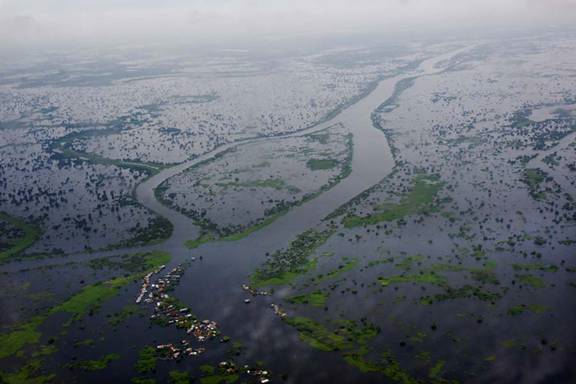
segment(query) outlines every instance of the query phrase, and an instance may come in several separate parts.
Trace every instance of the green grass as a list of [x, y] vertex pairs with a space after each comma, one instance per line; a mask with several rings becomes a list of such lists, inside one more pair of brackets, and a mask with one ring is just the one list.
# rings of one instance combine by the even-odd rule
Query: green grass
[[[380, 332], [376, 327], [347, 320], [336, 321], [336, 329], [332, 330], [311, 319], [302, 317], [291, 317], [284, 319], [286, 323], [293, 327], [298, 331], [300, 339], [311, 347], [326, 352], [339, 352], [346, 363], [365, 373], [372, 372], [382, 374], [392, 382], [407, 384], [422, 384], [423, 382], [413, 377], [402, 368], [391, 352], [384, 352], [381, 361], [371, 361], [366, 358], [369, 352], [369, 345]], [[430, 383], [455, 383], [441, 377], [443, 369], [443, 364], [437, 364], [431, 367], [432, 377]]]
[[307, 135], [306, 137], [310, 138], [312, 141], [316, 141], [324, 145], [328, 143], [329, 135], [330, 135], [328, 132], [322, 131], [322, 133], [318, 133], [312, 134]]
[[439, 263], [433, 264], [429, 267], [410, 273], [406, 273], [417, 267], [425, 258], [421, 255], [415, 255], [406, 257], [394, 266], [405, 273], [387, 277], [379, 277], [378, 280], [382, 286], [386, 287], [390, 285], [404, 283], [413, 283], [430, 284], [449, 289], [448, 280], [441, 272], [469, 272], [472, 279], [484, 283], [498, 284], [499, 283], [496, 277], [495, 272], [496, 264], [492, 262], [488, 262], [481, 268], [469, 268], [462, 266], [443, 263]]
[[441, 293], [429, 296], [424, 296], [419, 299], [419, 304], [428, 305], [444, 301], [460, 299], [475, 299], [487, 302], [495, 302], [503, 296], [503, 291], [493, 291], [485, 290], [479, 287], [470, 285], [465, 285], [458, 288], [447, 287], [443, 293]]
[[325, 305], [328, 297], [327, 293], [321, 291], [317, 291], [308, 294], [300, 295], [291, 297], [286, 299], [289, 302], [295, 304], [309, 304], [317, 307], [321, 307]]
[[[218, 229], [217, 225], [203, 217], [189, 211], [183, 213], [193, 218], [198, 226], [204, 229], [205, 233], [196, 239], [186, 241], [185, 245], [189, 248], [195, 248], [205, 243], [212, 241], [238, 241], [263, 228], [273, 223], [275, 220], [289, 212], [293, 207], [300, 206], [305, 203], [312, 200], [324, 192], [328, 190], [350, 175], [353, 152], [353, 134], [346, 135], [348, 155], [343, 164], [342, 170], [338, 176], [331, 179], [330, 183], [324, 185], [316, 192], [305, 194], [301, 200], [290, 202], [284, 201], [282, 205], [277, 206], [267, 212], [267, 216], [261, 219], [255, 224], [244, 229], [237, 228], [227, 231], [226, 228], [222, 229]], [[264, 180], [255, 180], [244, 182], [219, 183], [220, 186], [261, 187], [267, 187], [277, 189], [287, 189], [294, 193], [301, 192], [288, 185], [281, 179], [266, 179]], [[171, 206], [173, 202], [163, 198], [163, 194], [166, 190], [165, 186], [161, 185], [155, 191], [156, 197], [166, 205]], [[233, 231], [239, 231], [234, 233], [229, 233]]]
[[[89, 137], [92, 132], [88, 131], [84, 132], [76, 132], [53, 142], [52, 146], [53, 150], [60, 151], [59, 156], [71, 159], [80, 159], [89, 162], [93, 164], [110, 165], [116, 166], [144, 173], [150, 175], [156, 174], [168, 166], [163, 164], [132, 161], [127, 161], [107, 158], [94, 153], [90, 153], [73, 150], [68, 142], [76, 138], [75, 136], [82, 137]], [[96, 134], [100, 134], [103, 132], [96, 132]]]
[[129, 318], [136, 315], [142, 315], [142, 309], [138, 305], [130, 304], [125, 306], [122, 310], [112, 315], [108, 321], [109, 324], [113, 326], [118, 326]]
[[138, 359], [135, 366], [136, 371], [140, 373], [150, 373], [155, 370], [157, 362], [157, 356], [156, 351], [154, 347], [149, 346], [142, 348], [139, 352]]
[[516, 277], [520, 283], [521, 284], [529, 286], [535, 288], [543, 288], [546, 286], [543, 280], [539, 277], [533, 275], [527, 274], [517, 274]]
[[230, 187], [245, 188], [269, 188], [277, 190], [286, 190], [292, 193], [297, 193], [301, 191], [297, 188], [289, 185], [283, 180], [278, 178], [270, 178], [268, 179], [239, 181], [220, 183], [215, 183], [215, 185], [226, 188]]
[[545, 179], [545, 175], [542, 170], [536, 169], [526, 169], [524, 175], [525, 176], [524, 181], [532, 188], [537, 188]]
[[530, 195], [536, 200], [541, 200], [545, 198], [545, 192], [540, 190], [540, 185], [544, 182], [547, 175], [545, 172], [539, 169], [525, 169], [523, 174], [522, 181], [529, 187]]
[[[116, 295], [121, 288], [131, 282], [141, 277], [146, 272], [142, 272], [133, 275], [118, 277], [101, 283], [97, 283], [86, 287], [76, 294], [61, 304], [54, 307], [48, 313], [53, 314], [61, 312], [70, 313], [78, 318], [97, 308], [106, 300]], [[164, 252], [156, 251], [148, 254], [142, 254], [143, 262], [147, 267], [146, 271], [155, 269], [162, 265], [167, 263], [170, 259], [170, 255]]]
[[401, 261], [395, 265], [395, 267], [405, 271], [407, 271], [411, 269], [416, 265], [421, 262], [425, 259], [424, 256], [420, 255], [415, 255], [411, 256], [407, 256]]
[[312, 282], [316, 283], [327, 280], [334, 279], [347, 272], [355, 268], [358, 264], [358, 258], [354, 258], [350, 259], [343, 257], [344, 263], [337, 268], [331, 271], [324, 274], [320, 274], [312, 278]]
[[336, 351], [345, 349], [349, 349], [349, 343], [346, 338], [342, 335], [337, 334], [329, 330], [320, 324], [310, 319], [302, 317], [291, 317], [284, 319], [286, 323], [293, 327], [299, 332], [299, 336], [302, 341], [313, 348], [323, 351]]
[[226, 241], [237, 241], [242, 239], [255, 232], [260, 230], [269, 225], [273, 222], [278, 218], [282, 216], [289, 211], [286, 209], [274, 214], [270, 216], [258, 223], [240, 232], [225, 236], [219, 239]]
[[95, 371], [102, 370], [107, 368], [110, 362], [120, 359], [120, 355], [115, 353], [111, 353], [104, 356], [99, 359], [91, 360], [84, 360], [73, 364], [72, 366], [88, 371]]
[[252, 275], [250, 280], [253, 287], [260, 287], [276, 285], [287, 285], [291, 283], [295, 280], [300, 276], [312, 270], [316, 269], [317, 265], [317, 258], [309, 261], [305, 264], [300, 266], [297, 271], [287, 271], [281, 272], [277, 274], [273, 277], [267, 278], [259, 277], [257, 273]]
[[121, 277], [86, 287], [79, 293], [57, 306], [52, 308], [49, 312], [49, 314], [55, 314], [61, 312], [70, 313], [79, 316], [83, 316], [91, 310], [96, 309], [103, 302], [107, 299], [116, 295], [120, 287], [127, 283], [126, 278]]
[[20, 255], [23, 251], [34, 243], [40, 236], [41, 232], [39, 228], [21, 219], [9, 215], [3, 212], [0, 212], [0, 221], [5, 221], [9, 225], [19, 229], [24, 233], [20, 238], [11, 240], [8, 242], [9, 248], [0, 252], [0, 263], [4, 262], [12, 257]]
[[205, 243], [207, 243], [216, 239], [214, 235], [210, 233], [206, 233], [202, 234], [197, 238], [193, 240], [187, 240], [185, 243], [186, 247], [190, 249], [194, 249]]
[[388, 277], [379, 277], [378, 280], [382, 286], [386, 287], [393, 284], [404, 283], [413, 283], [430, 284], [445, 287], [447, 286], [447, 280], [444, 276], [437, 274], [433, 272], [427, 272], [429, 273], [416, 274], [400, 275]]
[[316, 349], [323, 351], [366, 351], [367, 345], [378, 335], [379, 331], [376, 327], [346, 320], [335, 322], [337, 328], [332, 330], [311, 319], [303, 317], [289, 317], [284, 319], [287, 324], [293, 327], [298, 331], [300, 339], [307, 344]]
[[166, 264], [169, 260], [165, 254], [158, 253], [150, 254], [137, 253], [133, 254], [130, 254], [118, 256], [105, 257], [89, 260], [86, 264], [91, 268], [97, 270], [107, 269], [113, 271], [124, 270], [133, 274], [134, 273], [146, 271], [151, 268], [155, 268], [162, 264]]
[[532, 271], [553, 272], [557, 272], [559, 268], [555, 265], [554, 264], [534, 263], [529, 263], [527, 264], [512, 264], [513, 269], [516, 271]]
[[497, 264], [493, 261], [486, 262], [484, 267], [480, 268], [470, 268], [469, 271], [473, 279], [483, 284], [487, 284], [498, 285], [499, 283], [496, 273]]
[[[122, 287], [140, 277], [146, 272], [116, 278], [103, 282], [87, 286], [78, 293], [61, 303], [53, 307], [44, 313], [36, 316], [24, 323], [17, 326], [11, 332], [0, 334], [0, 358], [12, 356], [18, 353], [26, 346], [38, 343], [42, 335], [38, 328], [51, 316], [60, 313], [66, 313], [71, 314], [73, 319], [78, 319], [85, 315], [92, 310], [96, 309], [106, 300], [116, 295]], [[163, 264], [165, 264], [171, 259], [168, 253], [156, 251], [146, 254], [142, 254], [144, 264], [148, 267], [147, 271], [152, 270]]]
[[437, 177], [423, 174], [420, 174], [415, 177], [411, 191], [404, 196], [398, 204], [392, 205], [387, 209], [368, 216], [347, 215], [343, 220], [344, 227], [351, 228], [366, 225], [373, 225], [382, 222], [387, 222], [397, 220], [405, 217], [411, 215], [424, 212], [430, 207], [439, 191], [443, 188], [444, 183], [440, 182]]
[[251, 283], [254, 287], [260, 287], [270, 285], [285, 285], [290, 283], [300, 276], [316, 268], [317, 264], [317, 259], [311, 257], [316, 251], [321, 246], [333, 235], [335, 231], [332, 227], [322, 231], [313, 229], [303, 232], [293, 241], [289, 245], [287, 249], [275, 252], [261, 267], [257, 269], [250, 279]]
[[444, 373], [445, 366], [445, 362], [443, 361], [438, 361], [436, 364], [429, 369], [429, 374], [428, 374], [430, 379], [436, 379], [441, 378], [443, 371]]
[[29, 321], [20, 325], [15, 329], [8, 333], [0, 335], [0, 358], [5, 358], [14, 355], [23, 349], [26, 345], [38, 343], [42, 335], [38, 329], [38, 328], [45, 320], [47, 316], [45, 315], [37, 315]]
[[278, 218], [282, 216], [288, 212], [288, 210], [283, 210], [272, 215], [266, 218], [260, 222], [239, 232], [224, 236], [218, 237], [212, 233], [205, 233], [193, 240], [187, 240], [185, 243], [186, 247], [190, 249], [194, 249], [205, 243], [213, 241], [238, 241], [246, 237], [255, 232], [260, 230], [274, 222]]
[[17, 371], [8, 373], [4, 372], [0, 373], [0, 382], [7, 384], [39, 384], [50, 383], [54, 382], [54, 375], [45, 375], [37, 376], [35, 375], [42, 365], [42, 360], [38, 359], [34, 359], [29, 361], [26, 365], [22, 367]]
[[339, 165], [339, 161], [335, 159], [309, 159], [306, 164], [309, 169], [313, 171], [320, 170], [325, 170], [332, 169], [338, 166]]
[[228, 375], [223, 374], [221, 375], [216, 375], [201, 377], [200, 379], [200, 383], [203, 384], [232, 384], [237, 382], [240, 376], [236, 374], [232, 374]]
[[531, 312], [535, 314], [542, 314], [547, 312], [551, 309], [549, 307], [537, 304], [523, 305], [525, 304], [519, 304], [509, 308], [508, 313], [509, 315], [514, 316], [520, 315], [526, 312]]
[[169, 372], [169, 380], [170, 384], [189, 384], [190, 382], [190, 376], [189, 372], [185, 371], [172, 370], [170, 371]]
[[148, 225], [138, 231], [134, 236], [127, 240], [116, 244], [113, 244], [104, 248], [105, 250], [109, 250], [133, 247], [158, 244], [166, 240], [171, 236], [173, 229], [172, 223], [168, 220], [162, 217], [154, 217], [149, 221]]
[[151, 378], [141, 377], [135, 377], [131, 379], [131, 383], [136, 384], [155, 384], [157, 383], [155, 379]]

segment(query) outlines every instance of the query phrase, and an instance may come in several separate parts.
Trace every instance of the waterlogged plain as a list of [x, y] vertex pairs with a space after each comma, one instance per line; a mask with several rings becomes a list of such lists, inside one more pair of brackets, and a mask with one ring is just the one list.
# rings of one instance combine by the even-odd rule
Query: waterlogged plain
[[12, 257], [72, 253], [82, 251], [144, 244], [165, 239], [170, 234], [170, 223], [139, 205], [132, 195], [132, 189], [147, 176], [140, 171], [122, 168], [111, 164], [96, 164], [77, 158], [60, 158], [55, 154], [50, 154], [40, 143], [5, 147], [0, 149], [2, 153], [0, 163], [2, 192], [0, 196], [0, 205], [7, 215], [35, 227], [27, 230], [27, 235], [39, 240], [25, 246], [15, 247], [10, 253]]
[[[575, 39], [565, 34], [557, 37], [424, 45], [343, 49], [281, 60], [251, 59], [241, 52], [187, 61], [166, 59], [132, 68], [133, 60], [114, 64], [115, 76], [96, 76], [89, 61], [80, 65], [64, 78], [42, 73], [26, 76], [13, 74], [0, 85], [2, 174], [0, 255], [7, 264], [1, 278], [0, 376], [3, 382], [261, 383], [272, 382], [305, 383], [421, 383], [569, 381], [576, 376], [573, 368], [576, 271], [574, 221], [575, 81], [573, 76]], [[338, 122], [337, 113], [370, 92], [376, 80], [396, 75], [389, 95], [368, 117], [389, 143], [395, 166], [388, 176], [327, 215], [315, 216], [314, 204], [363, 171], [353, 162], [357, 127], [343, 123], [309, 134], [293, 134], [318, 122]], [[155, 195], [165, 205], [158, 215], [148, 210], [149, 202], [133, 193], [137, 184], [168, 173]], [[170, 169], [236, 140], [246, 140], [173, 175]], [[125, 247], [132, 249], [70, 255], [77, 250]], [[420, 60], [457, 50], [432, 66]], [[41, 251], [47, 259], [35, 262], [31, 257]], [[196, 225], [200, 238], [189, 237]]]
[[353, 147], [353, 135], [341, 125], [335, 125], [322, 131], [302, 136], [242, 145], [221, 155], [205, 163], [201, 163], [182, 174], [169, 179], [159, 186], [156, 193], [165, 204], [174, 208], [193, 218], [203, 230], [203, 236], [224, 237], [244, 232], [248, 233], [252, 232], [251, 227], [261, 227], [269, 224], [277, 217], [285, 213], [293, 206], [302, 204], [335, 185], [350, 173]]
[[[273, 301], [283, 310], [279, 319], [295, 329], [302, 341], [314, 349], [335, 351], [349, 364], [366, 373], [377, 372], [394, 382], [524, 381], [529, 376], [542, 378], [560, 370], [568, 377], [575, 336], [570, 324], [574, 321], [574, 278], [573, 239], [574, 211], [573, 188], [576, 177], [564, 160], [571, 157], [576, 118], [569, 110], [573, 77], [554, 85], [539, 76], [536, 68], [559, 74], [575, 59], [566, 42], [516, 42], [504, 47], [485, 45], [471, 50], [450, 62], [447, 70], [435, 76], [414, 77], [372, 116], [377, 127], [387, 134], [397, 165], [390, 176], [325, 218], [331, 232], [305, 232], [284, 250], [271, 254], [250, 279], [255, 286], [273, 288]], [[333, 320], [364, 322], [377, 331], [368, 340], [353, 338], [366, 343], [358, 354], [337, 342], [342, 334]], [[527, 118], [544, 107], [559, 111], [534, 120]], [[531, 370], [533, 358], [544, 363], [546, 373]], [[513, 60], [501, 54], [503, 49], [513, 50], [518, 57]], [[497, 366], [507, 366], [507, 373], [498, 372]], [[548, 161], [531, 161], [546, 156]], [[547, 49], [554, 45], [554, 55]]]

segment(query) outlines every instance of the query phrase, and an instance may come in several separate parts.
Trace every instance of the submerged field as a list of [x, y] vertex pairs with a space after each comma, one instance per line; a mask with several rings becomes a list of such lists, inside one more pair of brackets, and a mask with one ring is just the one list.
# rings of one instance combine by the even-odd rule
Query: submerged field
[[[130, 60], [108, 65], [108, 76], [98, 77], [100, 64], [85, 62], [67, 78], [32, 71], [26, 76], [6, 71], [0, 87], [0, 152], [0, 323], [0, 381], [8, 383], [285, 383], [567, 383], [575, 381], [576, 263], [576, 119], [575, 36], [563, 35], [542, 38], [415, 44], [410, 46], [345, 48], [295, 57], [251, 59], [240, 52], [183, 62], [167, 60], [133, 68]], [[374, 153], [359, 153], [367, 137], [387, 139], [390, 164]], [[384, 96], [376, 108], [362, 109], [371, 94]], [[390, 169], [374, 184], [358, 188], [382, 169]]]
[[210, 161], [200, 164], [184, 173], [169, 179], [160, 186], [156, 192], [164, 203], [190, 216], [203, 228], [204, 235], [227, 236], [247, 231], [252, 227], [270, 223], [274, 218], [287, 212], [291, 207], [311, 199], [336, 184], [350, 173], [353, 145], [352, 134], [339, 124], [319, 132], [301, 136], [242, 145]]

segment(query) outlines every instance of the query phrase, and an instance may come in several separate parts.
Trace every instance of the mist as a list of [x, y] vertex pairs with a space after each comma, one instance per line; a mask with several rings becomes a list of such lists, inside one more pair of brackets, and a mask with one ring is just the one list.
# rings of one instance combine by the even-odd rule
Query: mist
[[102, 44], [182, 42], [193, 44], [208, 44], [218, 42], [247, 42], [255, 40], [272, 40], [290, 38], [369, 33], [390, 36], [401, 34], [425, 34], [456, 31], [486, 31], [496, 28], [538, 28], [554, 26], [568, 26], [576, 24], [576, 0], [373, 0], [272, 0], [198, 0], [190, 1], [172, 0], [160, 2], [145, 0], [125, 0], [119, 1], [99, 0], [1, 0], [0, 5], [0, 48], [26, 48], [39, 46], [82, 45]]

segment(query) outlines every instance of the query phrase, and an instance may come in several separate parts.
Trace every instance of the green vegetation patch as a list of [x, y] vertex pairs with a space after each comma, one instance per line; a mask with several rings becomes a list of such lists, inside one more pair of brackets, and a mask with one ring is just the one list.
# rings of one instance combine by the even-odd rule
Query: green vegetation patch
[[190, 382], [190, 376], [189, 372], [184, 371], [172, 370], [169, 373], [169, 380], [170, 384], [189, 384]]
[[547, 174], [543, 171], [539, 169], [525, 169], [521, 180], [528, 186], [531, 196], [536, 200], [542, 200], [545, 196], [545, 192], [540, 190], [541, 184], [546, 180]]
[[240, 181], [221, 183], [215, 183], [215, 185], [226, 188], [230, 187], [243, 188], [271, 188], [277, 190], [286, 190], [292, 193], [297, 193], [301, 191], [297, 188], [287, 184], [284, 180], [277, 178], [268, 178], [270, 179], [254, 180]]
[[[19, 325], [14, 329], [7, 333], [0, 334], [0, 358], [12, 356], [18, 353], [27, 345], [37, 344], [42, 335], [38, 329], [49, 316], [59, 313], [68, 313], [73, 315], [72, 319], [77, 320], [92, 310], [96, 309], [106, 300], [116, 295], [123, 286], [137, 279], [142, 277], [145, 272], [116, 278], [103, 282], [94, 284], [86, 287], [65, 301], [53, 307], [43, 314], [39, 315], [24, 323]], [[141, 254], [142, 258], [142, 263], [147, 266], [147, 271], [153, 270], [161, 265], [165, 264], [171, 259], [168, 253], [156, 251], [144, 254]]]
[[149, 346], [142, 348], [139, 352], [138, 359], [136, 362], [135, 368], [137, 372], [145, 374], [146, 373], [150, 373], [155, 370], [158, 358], [154, 347]]
[[533, 275], [527, 274], [517, 274], [516, 277], [521, 284], [529, 286], [535, 288], [543, 288], [546, 286], [542, 278]]
[[21, 367], [18, 371], [12, 372], [7, 373], [3, 372], [0, 375], [0, 382], [8, 384], [37, 384], [52, 383], [54, 379], [55, 375], [37, 375], [42, 367], [42, 360], [38, 359], [33, 359], [28, 362], [25, 366]]
[[379, 277], [378, 280], [382, 286], [386, 287], [393, 284], [404, 283], [417, 283], [437, 285], [443, 287], [447, 287], [447, 280], [445, 277], [434, 272], [429, 272], [425, 273], [420, 273], [414, 274], [400, 275], [389, 277]]
[[493, 261], [488, 261], [483, 268], [473, 268], [469, 269], [470, 274], [473, 279], [483, 284], [489, 284], [496, 285], [500, 284], [496, 274], [496, 270], [497, 264]]
[[319, 274], [312, 279], [313, 282], [316, 283], [326, 280], [334, 279], [347, 272], [354, 269], [358, 264], [358, 258], [351, 258], [343, 257], [344, 264], [340, 265], [335, 269], [324, 274]]
[[395, 265], [396, 268], [401, 269], [405, 271], [407, 271], [411, 269], [417, 264], [421, 263], [425, 258], [424, 256], [420, 255], [415, 255], [413, 256], [408, 256]]
[[137, 253], [133, 254], [129, 254], [120, 256], [105, 257], [93, 259], [88, 261], [87, 264], [90, 268], [97, 270], [107, 269], [115, 271], [122, 270], [132, 273], [143, 272], [167, 263], [170, 259], [167, 254], [159, 253], [148, 254], [144, 253]]
[[289, 210], [282, 210], [266, 218], [260, 222], [240, 232], [235, 233], [225, 236], [221, 237], [220, 240], [227, 241], [237, 241], [242, 239], [255, 232], [260, 230], [269, 225], [273, 222], [278, 218], [284, 215]]
[[125, 305], [122, 310], [112, 315], [108, 321], [108, 323], [114, 326], [118, 326], [129, 318], [136, 315], [143, 315], [142, 308], [137, 305], [133, 304]]
[[348, 215], [342, 220], [345, 227], [349, 228], [366, 225], [373, 225], [382, 222], [387, 222], [397, 220], [410, 215], [426, 212], [431, 206], [437, 194], [443, 187], [444, 183], [440, 181], [438, 176], [422, 174], [415, 176], [412, 189], [408, 194], [403, 197], [399, 203], [388, 207], [387, 209], [368, 216], [362, 216]]
[[23, 349], [25, 345], [38, 343], [42, 335], [38, 330], [38, 328], [45, 320], [47, 316], [43, 315], [39, 315], [34, 317], [29, 321], [20, 325], [15, 329], [8, 333], [0, 335], [0, 358], [4, 358], [15, 355], [18, 352]]
[[106, 248], [107, 249], [116, 249], [148, 245], [158, 244], [166, 240], [170, 237], [174, 227], [170, 221], [162, 217], [154, 217], [145, 228], [136, 230], [137, 233], [131, 238], [125, 241]]
[[150, 175], [156, 174], [170, 165], [148, 162], [144, 162], [125, 160], [112, 159], [104, 157], [95, 153], [89, 153], [77, 150], [73, 148], [72, 143], [77, 140], [85, 140], [94, 137], [103, 136], [121, 132], [123, 125], [122, 121], [129, 121], [133, 118], [126, 116], [120, 118], [109, 127], [104, 129], [83, 129], [79, 131], [73, 132], [65, 136], [53, 141], [50, 145], [51, 149], [55, 152], [56, 156], [61, 158], [76, 159], [89, 162], [93, 164], [110, 165], [144, 173]]
[[313, 306], [321, 307], [325, 305], [328, 297], [327, 293], [320, 291], [316, 291], [311, 293], [292, 297], [288, 298], [287, 301], [294, 304], [309, 304]]
[[550, 310], [549, 307], [537, 304], [523, 305], [525, 304], [519, 304], [509, 308], [508, 313], [508, 315], [515, 316], [520, 315], [526, 312], [530, 312], [536, 314], [542, 314], [547, 312]]
[[513, 264], [512, 266], [515, 271], [532, 271], [553, 272], [557, 272], [559, 268], [555, 265], [554, 264], [534, 263], [529, 263], [527, 264]]
[[335, 231], [332, 227], [322, 231], [311, 229], [299, 235], [295, 240], [291, 242], [287, 249], [275, 252], [251, 277], [251, 285], [255, 287], [260, 287], [270, 285], [286, 285], [293, 281], [299, 276], [306, 273], [311, 270], [316, 268], [317, 263], [317, 259], [310, 259], [313, 253], [331, 237]]
[[97, 283], [86, 287], [76, 294], [64, 302], [52, 308], [48, 314], [53, 314], [61, 312], [71, 313], [78, 318], [84, 315], [90, 311], [96, 309], [106, 300], [116, 295], [120, 288], [141, 277], [146, 271], [155, 269], [162, 265], [166, 264], [170, 259], [170, 255], [164, 252], [157, 251], [146, 254], [140, 254], [142, 262], [147, 268], [140, 273], [132, 275], [119, 277], [101, 283]]
[[111, 362], [120, 359], [119, 355], [115, 353], [111, 353], [104, 356], [99, 359], [91, 360], [86, 360], [80, 361], [71, 365], [73, 367], [77, 367], [84, 370], [90, 371], [94, 371], [106, 369]]
[[216, 237], [211, 233], [206, 233], [202, 234], [197, 238], [193, 240], [187, 240], [185, 243], [186, 247], [190, 249], [194, 249], [205, 243], [207, 243], [216, 239]]
[[[4, 262], [12, 257], [20, 255], [23, 251], [32, 245], [40, 236], [41, 232], [38, 227], [23, 220], [9, 215], [3, 212], [0, 212], [0, 221], [6, 222], [7, 227], [19, 235], [12, 238], [0, 240], [0, 263]], [[8, 231], [5, 228], [6, 234]]]
[[200, 383], [203, 384], [231, 384], [236, 383], [239, 379], [239, 375], [235, 374], [222, 374], [220, 375], [214, 375], [202, 377], [200, 379]]
[[299, 336], [302, 341], [314, 348], [323, 351], [360, 351], [365, 352], [368, 343], [374, 339], [380, 332], [377, 327], [370, 325], [347, 320], [336, 322], [337, 328], [332, 330], [311, 319], [302, 317], [289, 317], [284, 319], [286, 323], [293, 327], [299, 332]]
[[330, 135], [328, 132], [324, 131], [321, 133], [310, 134], [305, 137], [307, 137], [311, 140], [314, 141], [316, 141], [324, 145], [328, 143], [328, 140]]
[[428, 305], [444, 301], [457, 299], [470, 298], [488, 302], [494, 302], [500, 299], [504, 293], [503, 291], [488, 291], [476, 286], [466, 285], [458, 288], [449, 287], [445, 289], [445, 292], [434, 295], [421, 297], [419, 301], [422, 304]]
[[327, 327], [311, 319], [302, 317], [285, 318], [286, 323], [296, 328], [302, 341], [313, 348], [323, 351], [335, 351], [340, 352], [344, 360], [350, 365], [365, 373], [380, 373], [393, 382], [407, 384], [420, 384], [427, 382], [438, 384], [457, 383], [455, 381], [444, 378], [445, 369], [444, 362], [440, 361], [430, 367], [428, 380], [421, 380], [414, 377], [402, 368], [397, 360], [390, 351], [383, 352], [381, 359], [374, 361], [368, 359], [369, 349], [369, 343], [373, 341], [380, 332], [378, 328], [372, 325], [346, 320], [337, 321], [332, 323], [335, 327]]
[[306, 164], [309, 169], [313, 171], [320, 170], [325, 170], [332, 169], [338, 166], [339, 165], [339, 161], [335, 159], [309, 159]]

